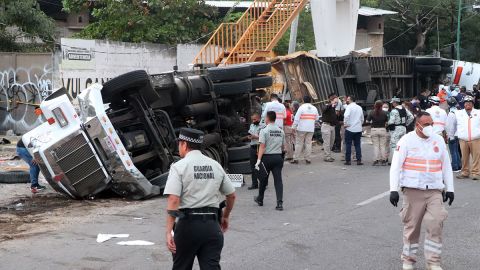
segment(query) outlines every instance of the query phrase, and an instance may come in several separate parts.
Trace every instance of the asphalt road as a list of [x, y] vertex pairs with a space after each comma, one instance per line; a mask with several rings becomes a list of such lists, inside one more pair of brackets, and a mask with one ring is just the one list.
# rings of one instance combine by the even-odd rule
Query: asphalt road
[[[398, 214], [400, 209], [391, 206], [385, 193], [388, 189], [388, 167], [371, 167], [371, 145], [363, 144], [365, 166], [343, 166], [338, 157], [335, 163], [324, 163], [319, 150], [315, 149], [317, 155], [311, 165], [284, 165], [285, 196], [284, 201], [285, 212], [274, 211], [275, 199], [272, 180], [267, 191], [264, 207], [258, 207], [253, 201], [254, 191], [249, 191], [244, 187], [237, 190], [238, 198], [231, 220], [231, 229], [226, 233], [221, 265], [226, 269], [401, 269], [400, 255], [402, 247], [402, 227]], [[171, 257], [164, 244], [164, 232], [166, 199], [158, 198], [123, 208], [120, 204], [114, 211], [100, 211], [78, 218], [72, 218], [72, 222], [39, 234], [0, 243], [0, 269], [170, 269]], [[448, 208], [449, 216], [445, 224], [443, 257], [445, 269], [465, 270], [480, 269], [480, 213], [478, 205], [480, 201], [480, 183], [469, 180], [456, 180], [455, 185], [456, 191], [454, 204]], [[116, 238], [100, 244], [95, 241], [97, 233], [130, 233], [130, 240], [144, 240], [155, 242], [154, 246], [118, 246]], [[421, 246], [417, 269], [425, 269]], [[74, 210], [69, 215], [75, 216]]]

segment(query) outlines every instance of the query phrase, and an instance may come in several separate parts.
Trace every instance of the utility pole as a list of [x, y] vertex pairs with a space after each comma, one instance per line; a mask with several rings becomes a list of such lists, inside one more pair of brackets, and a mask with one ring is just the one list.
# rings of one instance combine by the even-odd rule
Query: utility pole
[[297, 34], [298, 24], [300, 13], [293, 21], [291, 26], [289, 43], [288, 54], [294, 53], [296, 49]]
[[461, 16], [462, 4], [462, 0], [459, 0], [458, 7], [457, 25], [457, 38], [456, 42], [457, 60], [460, 60], [460, 46], [461, 22]]

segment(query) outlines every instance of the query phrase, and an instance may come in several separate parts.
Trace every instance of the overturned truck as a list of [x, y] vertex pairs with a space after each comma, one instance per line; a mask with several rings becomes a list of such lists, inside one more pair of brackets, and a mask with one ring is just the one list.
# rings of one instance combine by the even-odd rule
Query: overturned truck
[[181, 127], [191, 127], [205, 131], [203, 153], [219, 162], [232, 174], [251, 174], [249, 163], [249, 145], [241, 140], [247, 135], [251, 111], [257, 111], [261, 108], [256, 97], [260, 92], [256, 89], [272, 86], [272, 78], [266, 74], [272, 70], [267, 61], [207, 69], [196, 74], [175, 72], [151, 75], [142, 70], [126, 73], [103, 84], [92, 84], [73, 101], [66, 92], [57, 91], [39, 105], [46, 122], [21, 137], [25, 144], [39, 164], [43, 175], [55, 190], [74, 199], [91, 198], [102, 192], [110, 190], [123, 197], [134, 199], [144, 199], [161, 194], [166, 182], [170, 165], [178, 159], [177, 136]]

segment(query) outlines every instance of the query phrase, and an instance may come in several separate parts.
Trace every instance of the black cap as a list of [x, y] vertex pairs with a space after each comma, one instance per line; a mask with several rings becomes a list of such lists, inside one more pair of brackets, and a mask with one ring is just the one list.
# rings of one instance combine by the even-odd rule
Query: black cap
[[178, 139], [182, 141], [185, 141], [198, 144], [202, 144], [203, 142], [204, 136], [204, 132], [201, 131], [196, 129], [188, 128], [182, 128], [180, 131], [179, 137]]

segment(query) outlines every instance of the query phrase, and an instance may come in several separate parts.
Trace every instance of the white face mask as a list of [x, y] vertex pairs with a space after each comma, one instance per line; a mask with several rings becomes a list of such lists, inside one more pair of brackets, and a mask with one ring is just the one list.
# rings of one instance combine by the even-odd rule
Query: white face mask
[[383, 111], [387, 112], [388, 110], [388, 108], [382, 108]]
[[431, 137], [434, 133], [433, 126], [425, 126], [427, 127], [422, 127], [424, 128], [420, 131], [427, 137]]

